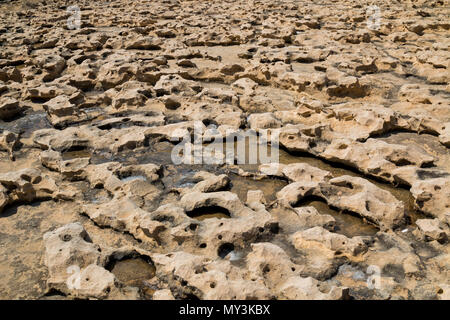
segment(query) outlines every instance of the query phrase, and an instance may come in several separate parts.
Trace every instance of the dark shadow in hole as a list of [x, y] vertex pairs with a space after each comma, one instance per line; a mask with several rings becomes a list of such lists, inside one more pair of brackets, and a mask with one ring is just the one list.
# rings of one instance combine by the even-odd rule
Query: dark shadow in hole
[[223, 259], [224, 258], [231, 252], [233, 251], [235, 247], [234, 246], [232, 243], [223, 243], [218, 249], [218, 256]]
[[116, 263], [119, 261], [134, 259], [140, 259], [151, 265], [155, 265], [154, 264], [150, 257], [146, 255], [143, 255], [135, 251], [132, 251], [119, 258], [115, 258], [115, 254], [110, 255], [107, 259], [105, 266], [106, 270], [111, 271]]
[[34, 97], [30, 99], [31, 101], [32, 102], [38, 104], [42, 104], [52, 99], [50, 98], [44, 98]]
[[59, 297], [64, 298], [68, 296], [63, 292], [59, 290], [54, 288], [50, 288], [43, 296], [44, 297]]
[[68, 152], [83, 151], [87, 149], [89, 147], [80, 145], [75, 145], [73, 146], [72, 146], [66, 149], [62, 150], [62, 153]]
[[205, 207], [201, 207], [185, 213], [189, 216], [189, 217], [194, 218], [211, 215], [211, 216], [216, 215], [223, 216], [225, 219], [225, 216], [230, 217], [232, 217], [231, 216], [230, 212], [226, 209], [222, 207], [218, 206], [207, 206]]
[[185, 294], [185, 296], [181, 298], [184, 300], [199, 300], [197, 301], [202, 300], [199, 297], [194, 294], [190, 294], [192, 293], [188, 294]]

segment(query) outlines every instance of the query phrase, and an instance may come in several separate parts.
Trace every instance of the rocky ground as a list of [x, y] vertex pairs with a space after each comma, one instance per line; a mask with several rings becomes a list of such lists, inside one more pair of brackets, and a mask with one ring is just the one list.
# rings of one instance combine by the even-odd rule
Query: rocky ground
[[[376, 1], [381, 17], [379, 28], [368, 28], [367, 2], [345, 0], [319, 1], [196, 0], [75, 1], [81, 10], [81, 28], [68, 29], [70, 1], [0, 1], [0, 299], [449, 299], [450, 168], [449, 3], [445, 0]], [[196, 164], [173, 165], [170, 152], [183, 132], [199, 136], [193, 129], [198, 122], [203, 129], [215, 125], [221, 140], [241, 129], [279, 133], [280, 165]], [[199, 133], [206, 139], [209, 131]]]

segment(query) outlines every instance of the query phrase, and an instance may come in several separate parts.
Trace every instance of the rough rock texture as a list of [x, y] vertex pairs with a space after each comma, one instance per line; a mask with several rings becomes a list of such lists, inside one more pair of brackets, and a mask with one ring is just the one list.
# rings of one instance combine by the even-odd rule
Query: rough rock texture
[[[322, 177], [323, 181], [303, 180], [291, 183], [278, 192], [277, 197], [281, 203], [287, 206], [295, 206], [306, 198], [313, 196], [323, 198], [329, 205], [340, 209], [349, 211], [357, 214], [382, 228], [392, 228], [399, 225], [404, 217], [404, 205], [387, 191], [382, 189], [362, 178], [347, 176], [342, 176], [328, 180]], [[289, 165], [285, 167], [290, 167], [293, 165]]]
[[[92, 243], [88, 235], [80, 223], [71, 223], [55, 230], [44, 234], [45, 250], [45, 262], [49, 269], [49, 278], [46, 284], [52, 289], [67, 293], [76, 297], [101, 298], [106, 298], [110, 296], [118, 299], [123, 294], [117, 280], [111, 272], [102, 267], [105, 263], [105, 255], [99, 246]], [[127, 298], [137, 298], [138, 296], [135, 291], [135, 296], [131, 295]]]
[[13, 118], [21, 113], [21, 109], [18, 101], [12, 98], [4, 97], [6, 98], [1, 97], [3, 98], [0, 98], [0, 120], [9, 120]]
[[[81, 25], [72, 29], [65, 0], [0, 1], [0, 273], [0, 299], [432, 299], [449, 299], [450, 147], [448, 3], [444, 1], [378, 1], [380, 21], [370, 14], [369, 4], [345, 0], [333, 1], [229, 1], [209, 0], [187, 1], [79, 1]], [[240, 163], [238, 155], [223, 161], [232, 151], [223, 147], [228, 138], [238, 150], [241, 131], [263, 140], [258, 152], [247, 147], [238, 153], [261, 158], [264, 143], [270, 140], [269, 152], [279, 155], [279, 161]], [[185, 159], [176, 163], [174, 154]]]

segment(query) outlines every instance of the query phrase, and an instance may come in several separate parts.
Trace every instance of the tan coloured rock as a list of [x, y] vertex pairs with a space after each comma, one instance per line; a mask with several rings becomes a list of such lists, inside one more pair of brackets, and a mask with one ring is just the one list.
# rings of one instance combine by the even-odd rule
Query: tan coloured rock
[[76, 88], [66, 85], [56, 84], [42, 84], [36, 87], [27, 89], [28, 96], [33, 99], [52, 99], [58, 96], [63, 95], [70, 96], [77, 92]]
[[441, 132], [439, 136], [439, 139], [442, 144], [448, 147], [450, 147], [450, 123], [447, 123], [444, 127], [444, 128]]
[[250, 123], [250, 128], [255, 129], [262, 129], [277, 128], [281, 126], [280, 122], [274, 117], [272, 113], [263, 113], [261, 114], [251, 114], [248, 119], [249, 125]]
[[436, 240], [440, 242], [445, 242], [447, 239], [447, 235], [444, 229], [444, 228], [441, 227], [442, 225], [439, 219], [420, 219], [416, 221], [416, 223], [419, 229], [424, 235], [427, 239], [432, 240]]
[[443, 221], [448, 223], [450, 220], [450, 199], [448, 195], [450, 194], [450, 179], [447, 175], [446, 177], [415, 181], [410, 190], [415, 200], [415, 205], [418, 209]]
[[217, 206], [226, 209], [229, 213], [231, 217], [240, 217], [252, 214], [252, 210], [245, 206], [239, 199], [236, 194], [226, 191], [222, 191], [220, 192], [202, 193], [198, 192], [194, 192], [188, 193], [183, 196], [180, 201], [180, 205], [188, 212], [194, 211], [196, 209], [204, 207], [210, 207]]
[[[82, 8], [81, 29], [70, 29], [60, 0], [44, 3], [39, 11], [31, 1], [0, 2], [0, 20], [0, 210], [8, 211], [2, 215], [0, 255], [3, 260], [0, 282], [0, 299], [149, 299], [178, 299], [347, 299], [447, 299], [450, 257], [447, 248], [450, 220], [448, 209], [448, 123], [449, 61], [445, 2], [420, 0], [395, 6], [384, 0], [377, 1], [382, 16], [379, 27], [369, 9], [349, 1], [315, 3], [311, 1], [170, 1], [115, 1], [111, 7], [95, 1]], [[174, 163], [170, 151], [182, 140], [195, 151], [225, 144], [225, 139], [241, 134], [253, 130], [262, 137], [268, 131], [280, 135], [280, 164], [246, 165], [222, 164], [223, 152], [205, 155], [201, 164]], [[156, 276], [132, 288], [114, 276], [117, 261], [141, 259], [156, 265]], [[82, 221], [96, 245], [79, 232], [74, 232], [76, 241], [41, 238], [46, 231], [77, 220]], [[46, 266], [38, 262], [45, 255], [55, 254], [47, 259], [49, 286], [45, 288]], [[369, 177], [388, 183], [375, 188]], [[411, 205], [405, 186], [410, 187], [415, 207]], [[315, 200], [324, 200], [334, 215]], [[127, 267], [128, 276], [143, 276]], [[203, 138], [203, 145], [194, 145], [192, 139]], [[89, 254], [100, 257], [98, 262], [91, 262]], [[423, 212], [430, 219], [414, 219]], [[79, 269], [65, 269], [80, 261]], [[367, 222], [382, 230], [360, 225]], [[63, 231], [79, 229], [66, 226]], [[65, 234], [55, 230], [53, 236]]]
[[40, 56], [36, 58], [36, 63], [44, 72], [43, 81], [51, 81], [59, 77], [66, 66], [65, 59], [58, 55], [54, 54], [50, 54], [48, 55]]
[[279, 288], [284, 281], [293, 276], [297, 276], [301, 270], [301, 267], [292, 262], [287, 253], [282, 249], [276, 245], [271, 243], [257, 243], [251, 245], [252, 251], [246, 256], [246, 261], [249, 272], [254, 279], [263, 278], [266, 286], [270, 288]]
[[352, 255], [357, 255], [363, 253], [367, 250], [367, 247], [361, 239], [356, 238], [348, 238], [343, 235], [333, 233], [321, 227], [317, 226], [306, 230], [297, 232], [292, 235], [292, 243], [297, 249], [321, 246], [333, 251], [337, 254], [344, 253]]
[[303, 227], [307, 228], [311, 228], [317, 226], [322, 227], [327, 230], [334, 230], [336, 224], [336, 220], [330, 215], [326, 214], [321, 214], [313, 207], [308, 206], [306, 207], [294, 208], [294, 209], [298, 216], [297, 222]]
[[[73, 223], [49, 232], [44, 235], [45, 247], [45, 262], [48, 267], [50, 276], [48, 280], [48, 285], [63, 291], [71, 290], [68, 287], [72, 282], [67, 282], [72, 272], [78, 272], [92, 264], [96, 265], [101, 262], [101, 254], [99, 246], [92, 243], [89, 239], [88, 235], [80, 223]], [[74, 282], [78, 280], [75, 274]], [[72, 267], [73, 271], [68, 269]]]
[[404, 218], [404, 205], [388, 192], [361, 178], [348, 176], [342, 176], [328, 181], [300, 181], [291, 183], [277, 193], [277, 197], [280, 203], [289, 206], [294, 206], [302, 200], [310, 196], [322, 197], [330, 206], [356, 213], [362, 217], [382, 228], [393, 228], [401, 224]]
[[193, 179], [199, 179], [203, 180], [199, 182], [190, 190], [195, 191], [206, 193], [219, 191], [224, 189], [230, 184], [230, 179], [224, 174], [217, 176], [213, 174], [206, 172], [199, 172], [194, 175]]
[[153, 300], [175, 300], [170, 290], [168, 289], [164, 289], [154, 292], [152, 299], [153, 297]]
[[277, 176], [286, 178], [293, 182], [299, 181], [310, 182], [318, 182], [325, 181], [331, 178], [331, 173], [327, 171], [320, 169], [305, 163], [296, 163], [287, 165], [271, 163], [272, 164], [264, 164], [259, 166], [259, 171], [263, 174]]
[[47, 176], [42, 174], [40, 170], [36, 169], [23, 169], [21, 170], [0, 174], [0, 182], [8, 191], [10, 202], [22, 201], [27, 202], [31, 202], [38, 199], [53, 198], [57, 198], [59, 193], [59, 189], [54, 180]]
[[[140, 221], [145, 220], [149, 213], [141, 209], [131, 200], [127, 198], [120, 199], [114, 199], [108, 203], [100, 205], [88, 205], [83, 208], [83, 210], [97, 225], [105, 227], [109, 227], [122, 232], [126, 231], [138, 237], [140, 237], [138, 233], [140, 226]], [[110, 210], [112, 205], [116, 210]], [[149, 225], [145, 225], [145, 228], [148, 229]]]
[[7, 189], [2, 186], [0, 186], [0, 213], [2, 212], [5, 207], [6, 207], [9, 202], [9, 198], [7, 194]]
[[327, 292], [322, 292], [325, 290], [320, 290], [320, 283], [315, 279], [311, 277], [306, 278], [298, 277], [292, 277], [286, 280], [286, 281], [280, 289], [280, 295], [282, 299], [297, 300], [340, 300], [348, 298], [348, 288], [343, 288], [333, 287]]
[[160, 39], [151, 37], [138, 37], [138, 38], [130, 40], [126, 45], [126, 49], [151, 50], [156, 50], [160, 49], [161, 41]]
[[1, 97], [0, 100], [0, 120], [8, 120], [13, 118], [18, 115], [22, 112], [22, 108], [19, 105], [19, 101], [13, 98], [5, 97]]
[[[152, 258], [155, 262], [158, 272], [160, 278], [163, 275], [178, 282], [185, 282], [188, 286], [178, 287], [175, 296], [183, 296], [190, 294], [205, 299], [243, 299], [252, 297], [262, 299], [267, 299], [271, 297], [269, 290], [261, 283], [247, 280], [238, 275], [227, 281], [227, 274], [233, 271], [234, 267], [230, 266], [228, 261], [224, 261], [219, 264], [214, 263], [203, 256], [198, 256], [180, 252], [176, 252], [170, 255], [153, 255]], [[195, 272], [203, 269], [207, 270], [203, 272]]]
[[0, 134], [0, 150], [5, 151], [7, 151], [11, 160], [14, 161], [14, 151], [18, 145], [19, 143], [19, 136], [16, 134], [12, 132], [8, 131], [4, 131], [4, 132]]
[[364, 179], [356, 177], [342, 176], [330, 180], [328, 186], [320, 185], [321, 192], [324, 196], [328, 204], [338, 208], [358, 213], [363, 217], [383, 228], [392, 228], [402, 223], [404, 218], [404, 204], [398, 200], [390, 193], [378, 187]]

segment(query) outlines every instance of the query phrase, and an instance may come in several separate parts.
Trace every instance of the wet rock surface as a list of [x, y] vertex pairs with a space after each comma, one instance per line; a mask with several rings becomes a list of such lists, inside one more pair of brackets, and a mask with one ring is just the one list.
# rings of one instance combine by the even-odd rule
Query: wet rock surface
[[[379, 29], [370, 28], [365, 5], [347, 1], [144, 1], [78, 1], [81, 15], [80, 28], [69, 28], [65, 1], [0, 1], [0, 274], [0, 299], [449, 299], [450, 180], [450, 135], [448, 5], [441, 1], [377, 1], [382, 15]], [[195, 139], [202, 138], [206, 148], [221, 145], [241, 128], [262, 136], [268, 131], [279, 136], [279, 143], [269, 145], [271, 152], [279, 151], [279, 163], [244, 164], [220, 161], [229, 150], [193, 157], [190, 163], [176, 163], [172, 154], [184, 137], [189, 148], [200, 148]], [[251, 156], [251, 150], [238, 150]]]

